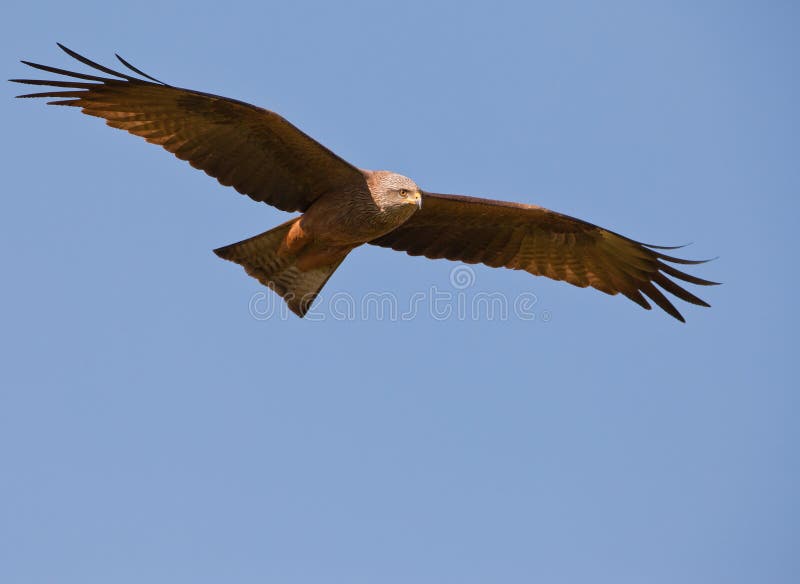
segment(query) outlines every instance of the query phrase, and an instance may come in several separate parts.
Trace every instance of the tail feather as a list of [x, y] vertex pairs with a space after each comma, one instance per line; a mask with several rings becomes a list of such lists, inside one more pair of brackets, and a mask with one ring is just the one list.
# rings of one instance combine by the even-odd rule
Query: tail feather
[[344, 259], [342, 258], [332, 264], [304, 271], [299, 269], [297, 265], [298, 256], [279, 254], [278, 251], [296, 218], [271, 230], [251, 238], [213, 250], [217, 256], [241, 265], [247, 273], [280, 295], [286, 302], [290, 310], [302, 318], [308, 311], [319, 292]]

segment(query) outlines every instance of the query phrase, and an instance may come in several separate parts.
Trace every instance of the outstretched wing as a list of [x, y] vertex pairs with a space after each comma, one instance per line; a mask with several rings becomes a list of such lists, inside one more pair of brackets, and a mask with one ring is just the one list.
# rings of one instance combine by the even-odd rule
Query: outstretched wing
[[84, 113], [106, 119], [108, 125], [125, 130], [161, 146], [219, 181], [256, 200], [267, 203], [285, 211], [303, 211], [321, 194], [364, 182], [361, 172], [275, 113], [243, 102], [215, 95], [170, 86], [143, 73], [118, 56], [122, 64], [146, 79], [142, 79], [104, 67], [58, 44], [70, 56], [112, 77], [89, 75], [24, 61], [30, 67], [72, 78], [67, 80], [12, 79], [18, 83], [49, 86], [63, 89], [18, 96], [58, 98], [49, 104], [80, 107]]
[[696, 264], [704, 262], [675, 258], [658, 251], [671, 248], [643, 244], [584, 221], [536, 206], [462, 196], [424, 193], [422, 207], [401, 227], [369, 243], [435, 259], [440, 258], [522, 270], [583, 287], [590, 286], [612, 295], [621, 293], [646, 309], [651, 308], [645, 296], [678, 320], [684, 321], [682, 315], [655, 285], [683, 300], [701, 306], [709, 305], [677, 284], [667, 276], [698, 285], [717, 284], [682, 272], [667, 263]]

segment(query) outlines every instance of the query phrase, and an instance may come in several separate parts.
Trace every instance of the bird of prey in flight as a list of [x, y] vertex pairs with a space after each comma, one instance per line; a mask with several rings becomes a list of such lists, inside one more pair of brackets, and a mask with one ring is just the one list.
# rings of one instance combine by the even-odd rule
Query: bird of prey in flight
[[302, 214], [260, 235], [214, 250], [217, 256], [240, 264], [251, 275], [283, 297], [292, 311], [302, 318], [327, 280], [352, 250], [366, 243], [418, 255], [520, 270], [615, 295], [620, 293], [646, 309], [650, 309], [649, 299], [680, 322], [685, 320], [662, 290], [695, 305], [710, 306], [674, 280], [705, 286], [716, 283], [687, 274], [670, 264], [702, 264], [663, 253], [673, 248], [644, 244], [582, 220], [532, 205], [422, 191], [413, 180], [393, 172], [364, 170], [350, 164], [272, 111], [233, 99], [172, 86], [147, 75], [117, 55], [120, 62], [135, 75], [113, 70], [94, 62], [59, 44], [68, 55], [96, 70], [92, 75], [24, 61], [27, 66], [68, 78], [59, 80], [13, 79], [19, 83], [57, 88], [19, 96], [54, 98], [49, 104], [79, 107], [83, 113], [105, 119], [108, 125], [122, 129], [160, 146], [238, 192], [282, 210]]

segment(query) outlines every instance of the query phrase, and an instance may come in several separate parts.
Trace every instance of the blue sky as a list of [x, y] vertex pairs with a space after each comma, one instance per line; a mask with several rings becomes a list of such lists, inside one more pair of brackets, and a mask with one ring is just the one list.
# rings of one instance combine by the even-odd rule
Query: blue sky
[[[359, 167], [391, 169], [409, 175], [426, 189], [535, 203], [594, 222], [637, 239], [666, 245], [693, 242], [684, 255], [720, 258], [692, 272], [725, 285], [700, 291], [713, 309], [681, 305], [687, 325], [621, 299], [516, 272], [476, 267], [463, 294], [535, 295], [534, 318], [436, 318], [426, 310], [403, 322], [360, 313], [355, 319], [262, 319], [252, 307], [262, 288], [210, 249], [262, 232], [288, 216], [237, 194], [161, 150], [72, 110], [10, 98], [25, 89], [5, 83], [2, 117], [5, 188], [0, 233], [4, 277], [0, 307], [0, 581], [11, 583], [272, 582], [291, 583], [598, 582], [629, 583], [796, 582], [798, 578], [798, 397], [792, 362], [797, 356], [795, 227], [798, 214], [798, 7], [793, 2], [326, 3], [198, 2], [186, 3], [17, 3], [5, 9], [1, 41], [5, 79], [31, 75], [17, 59], [73, 67], [56, 40], [109, 65], [116, 51], [149, 73], [176, 85], [228, 95], [273, 109]], [[356, 298], [391, 290], [402, 305], [416, 293], [451, 291], [452, 265], [374, 248], [353, 252], [325, 289]]]

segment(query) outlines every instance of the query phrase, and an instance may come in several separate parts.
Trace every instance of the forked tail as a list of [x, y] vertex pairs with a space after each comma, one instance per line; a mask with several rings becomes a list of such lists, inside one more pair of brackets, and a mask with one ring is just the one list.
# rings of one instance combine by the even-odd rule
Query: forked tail
[[271, 230], [243, 241], [213, 250], [217, 256], [243, 266], [246, 272], [277, 293], [284, 299], [291, 310], [302, 318], [308, 311], [319, 292], [344, 258], [328, 265], [303, 271], [297, 267], [298, 257], [290, 254], [279, 254], [278, 250], [296, 219], [293, 219]]

